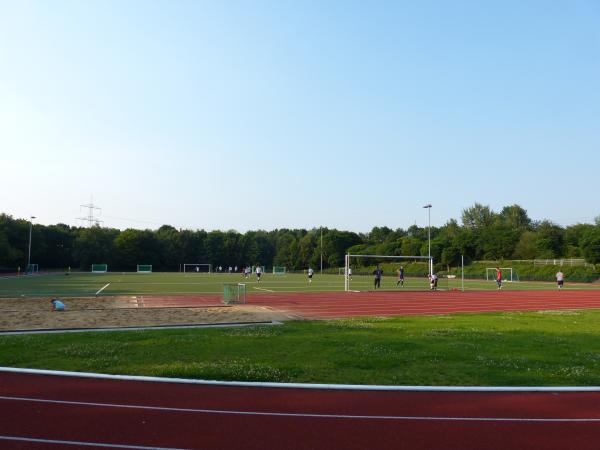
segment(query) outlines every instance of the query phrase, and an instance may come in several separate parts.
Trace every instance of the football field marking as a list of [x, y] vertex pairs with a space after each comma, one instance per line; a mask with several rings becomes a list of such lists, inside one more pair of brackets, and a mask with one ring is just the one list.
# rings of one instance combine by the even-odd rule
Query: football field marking
[[95, 295], [97, 295], [103, 291], [104, 289], [110, 285], [110, 283], [107, 283], [106, 285], [101, 288], [101, 289], [97, 291]]
[[258, 290], [269, 292], [275, 292], [274, 290], [264, 289], [266, 288], [253, 287], [253, 289]]

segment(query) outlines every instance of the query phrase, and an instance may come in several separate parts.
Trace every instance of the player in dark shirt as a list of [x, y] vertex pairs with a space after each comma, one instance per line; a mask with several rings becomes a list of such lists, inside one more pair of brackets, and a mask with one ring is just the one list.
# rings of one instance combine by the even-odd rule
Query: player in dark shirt
[[400, 267], [398, 270], [398, 279], [396, 287], [400, 285], [402, 288], [404, 285], [404, 268], [405, 267], [401, 266]]
[[374, 287], [375, 289], [380, 288], [381, 281], [381, 277], [383, 272], [381, 268], [377, 265], [375, 270], [373, 271], [374, 277], [375, 275], [374, 282]]

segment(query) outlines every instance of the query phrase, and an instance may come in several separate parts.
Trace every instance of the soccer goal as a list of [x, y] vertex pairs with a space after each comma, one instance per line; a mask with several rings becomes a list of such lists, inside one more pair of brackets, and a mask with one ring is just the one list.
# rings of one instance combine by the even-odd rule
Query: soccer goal
[[26, 274], [29, 275], [37, 274], [39, 272], [39, 268], [38, 264], [28, 264], [27, 268], [26, 269]]
[[272, 272], [273, 274], [278, 275], [285, 275], [286, 273], [286, 267], [280, 266], [274, 266]]
[[[518, 281], [518, 277], [516, 273], [512, 267], [505, 268], [504, 266], [499, 269], [502, 271], [502, 282], [509, 282]], [[496, 268], [486, 268], [486, 281], [496, 281]]]
[[92, 264], [91, 268], [91, 272], [94, 273], [105, 273], [108, 271], [108, 267], [107, 264]]
[[195, 264], [183, 264], [183, 272], [186, 273], [212, 273], [212, 264], [207, 264], [205, 263], [201, 264], [197, 263]]
[[151, 273], [152, 271], [152, 265], [137, 265], [137, 272], [140, 273]]
[[223, 283], [223, 304], [246, 304], [246, 283]]
[[344, 267], [339, 267], [338, 270], [338, 275], [344, 276], [346, 273], [346, 268]]
[[[364, 275], [359, 269], [366, 266], [381, 264], [385, 262], [386, 264], [395, 262], [398, 266], [412, 262], [423, 262], [427, 263], [427, 268], [425, 269], [428, 273], [432, 273], [433, 267], [433, 257], [425, 256], [395, 255], [373, 255], [351, 254], [345, 254], [344, 280], [344, 287], [345, 291], [357, 291], [351, 284], [357, 285], [359, 283], [364, 283], [364, 280], [361, 281], [356, 275]], [[422, 289], [428, 288], [429, 283], [423, 283]], [[353, 269], [353, 264], [357, 265]], [[351, 274], [355, 275], [354, 279]]]

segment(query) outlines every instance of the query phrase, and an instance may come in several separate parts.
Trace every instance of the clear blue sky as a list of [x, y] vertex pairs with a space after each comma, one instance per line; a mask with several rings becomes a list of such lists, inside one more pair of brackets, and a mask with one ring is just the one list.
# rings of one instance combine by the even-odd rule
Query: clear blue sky
[[101, 209], [105, 226], [151, 228], [167, 222], [178, 227], [240, 230], [329, 226], [358, 232], [385, 225], [393, 228], [427, 224], [426, 203], [432, 203], [432, 224], [441, 225], [477, 201], [496, 209], [518, 202], [535, 219], [547, 218], [561, 224], [590, 221], [599, 214], [598, 177], [600, 166], [600, 3], [596, 1], [405, 1], [375, 2], [335, 1], [6, 1], [0, 0], [0, 211], [19, 217], [37, 216], [39, 222], [77, 224], [81, 204], [93, 199]]

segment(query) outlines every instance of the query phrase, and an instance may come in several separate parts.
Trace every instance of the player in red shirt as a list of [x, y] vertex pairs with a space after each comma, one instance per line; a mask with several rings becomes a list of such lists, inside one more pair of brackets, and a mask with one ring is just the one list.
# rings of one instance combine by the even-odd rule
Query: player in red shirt
[[496, 281], [498, 286], [498, 290], [501, 290], [502, 288], [502, 272], [500, 268], [498, 266], [496, 269]]

